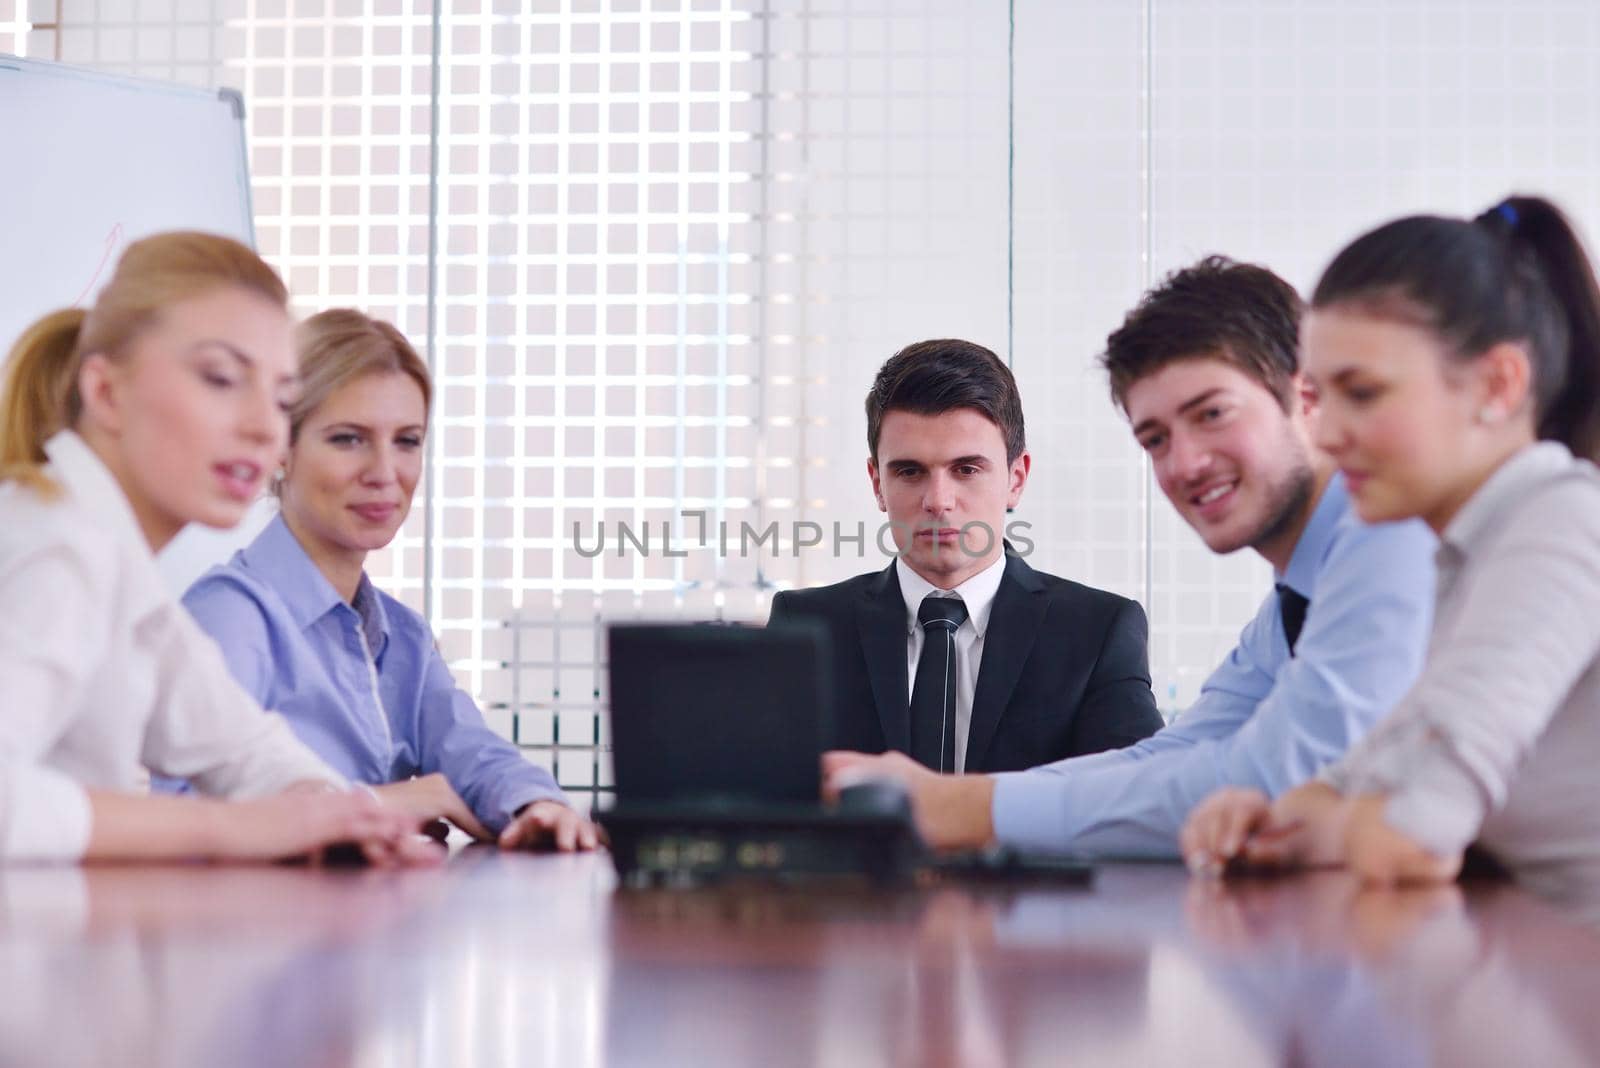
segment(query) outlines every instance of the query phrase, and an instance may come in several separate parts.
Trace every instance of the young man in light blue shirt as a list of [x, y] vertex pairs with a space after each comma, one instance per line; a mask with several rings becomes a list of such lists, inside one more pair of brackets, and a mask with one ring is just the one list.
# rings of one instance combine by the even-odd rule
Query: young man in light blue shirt
[[1225, 554], [1249, 546], [1274, 566], [1276, 585], [1192, 706], [1167, 728], [1128, 748], [990, 776], [940, 776], [892, 755], [828, 754], [824, 761], [828, 792], [863, 777], [889, 775], [907, 783], [923, 835], [937, 848], [977, 847], [994, 841], [1026, 849], [1118, 856], [1177, 857], [1179, 832], [1190, 809], [1219, 786], [1249, 785], [1275, 796], [1311, 778], [1371, 728], [1409, 688], [1421, 665], [1433, 601], [1433, 537], [1421, 523], [1362, 525], [1331, 460], [1311, 446], [1316, 403], [1298, 371], [1299, 300], [1292, 287], [1263, 268], [1213, 257], [1172, 275], [1148, 294], [1110, 337], [1103, 360], [1112, 388], [1170, 501], [1213, 551]]

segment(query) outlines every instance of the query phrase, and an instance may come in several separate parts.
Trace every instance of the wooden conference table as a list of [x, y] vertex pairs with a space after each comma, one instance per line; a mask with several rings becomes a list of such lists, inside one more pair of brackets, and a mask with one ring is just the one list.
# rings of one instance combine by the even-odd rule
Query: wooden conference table
[[0, 1064], [302, 1065], [685, 1064], [785, 1065], [1082, 1064], [1574, 1065], [1600, 1063], [1600, 933], [1521, 890], [1498, 884], [1424, 892], [1363, 892], [1340, 873], [1225, 885], [1191, 881], [1176, 865], [1105, 866], [1091, 890], [1034, 886], [811, 891], [776, 888], [619, 892], [607, 856], [510, 856], [472, 847], [433, 872], [324, 871], [292, 868], [119, 867], [0, 870]]

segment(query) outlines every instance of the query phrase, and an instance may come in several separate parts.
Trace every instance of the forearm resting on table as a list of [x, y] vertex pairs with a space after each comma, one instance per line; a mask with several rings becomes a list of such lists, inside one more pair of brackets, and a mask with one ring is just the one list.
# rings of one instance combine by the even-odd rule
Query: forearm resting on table
[[98, 790], [88, 790], [91, 815], [90, 836], [83, 860], [163, 860], [213, 856], [223, 853], [227, 843], [228, 803], [205, 798], [155, 795], [137, 795]]
[[916, 814], [919, 828], [929, 845], [937, 849], [959, 849], [982, 848], [992, 843], [995, 836], [992, 813], [995, 780], [989, 775], [964, 774], [960, 775], [934, 776], [924, 789], [917, 791]]
[[87, 791], [90, 825], [84, 860], [165, 860], [189, 858], [260, 862], [317, 856], [330, 846], [357, 846], [366, 862], [387, 865], [435, 864], [443, 853], [417, 836], [419, 819], [396, 806], [386, 806], [368, 792], [313, 788], [298, 784], [280, 793], [256, 799], [223, 801], [199, 798], [132, 795], [101, 791]]

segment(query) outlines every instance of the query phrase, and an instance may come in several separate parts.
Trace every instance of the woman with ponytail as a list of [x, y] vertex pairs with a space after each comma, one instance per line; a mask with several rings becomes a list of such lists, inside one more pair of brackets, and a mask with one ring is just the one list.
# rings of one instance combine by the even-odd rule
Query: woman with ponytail
[[1471, 220], [1418, 216], [1396, 220], [1358, 239], [1335, 257], [1315, 290], [1301, 339], [1307, 371], [1320, 392], [1319, 443], [1338, 461], [1362, 519], [1373, 522], [1421, 516], [1439, 536], [1439, 581], [1429, 653], [1420, 679], [1386, 719], [1320, 778], [1273, 801], [1254, 791], [1222, 790], [1196, 809], [1182, 835], [1190, 867], [1213, 873], [1230, 864], [1275, 867], [1342, 862], [1376, 883], [1453, 878], [1469, 845], [1522, 880], [1547, 885], [1600, 866], [1600, 816], [1594, 768], [1600, 753], [1600, 473], [1591, 463], [1600, 451], [1600, 290], [1584, 248], [1562, 211], [1544, 199], [1518, 195]]
[[[53, 312], [24, 332], [8, 359], [0, 405], [0, 861], [181, 858], [268, 859], [313, 854], [334, 843], [352, 843], [377, 862], [427, 862], [437, 851], [415, 840], [415, 820], [356, 791], [294, 737], [280, 718], [265, 715], [231, 678], [217, 650], [166, 592], [152, 558], [188, 521], [228, 527], [240, 520], [283, 447], [297, 378], [285, 289], [276, 274], [249, 249], [224, 237], [170, 232], [131, 244], [92, 309]], [[188, 778], [221, 800], [148, 796], [143, 769]]]

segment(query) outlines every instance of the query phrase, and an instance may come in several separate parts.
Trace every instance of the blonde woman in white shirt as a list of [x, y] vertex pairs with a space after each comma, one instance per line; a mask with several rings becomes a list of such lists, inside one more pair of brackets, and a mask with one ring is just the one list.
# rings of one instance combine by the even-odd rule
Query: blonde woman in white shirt
[[[172, 232], [131, 244], [92, 309], [53, 312], [27, 330], [10, 354], [0, 412], [0, 861], [181, 858], [268, 859], [313, 854], [334, 843], [352, 843], [377, 862], [429, 862], [438, 852], [414, 838], [415, 822], [347, 784], [234, 684], [218, 652], [163, 587], [152, 558], [188, 521], [226, 528], [240, 519], [285, 445], [295, 366], [286, 291], [276, 274], [245, 246], [214, 235]], [[144, 792], [145, 769], [194, 780], [205, 793], [236, 800], [154, 797]]]
[[1318, 779], [1271, 802], [1251, 790], [1219, 791], [1195, 810], [1183, 832], [1183, 851], [1194, 869], [1345, 863], [1372, 882], [1436, 881], [1454, 877], [1470, 844], [1536, 890], [1600, 863], [1600, 473], [1589, 461], [1600, 455], [1600, 290], [1582, 244], [1561, 211], [1538, 197], [1512, 197], [1472, 220], [1417, 216], [1394, 221], [1356, 240], [1332, 261], [1315, 291], [1302, 333], [1306, 369], [1320, 391], [1319, 443], [1337, 459], [1362, 519], [1374, 522], [1420, 516], [1439, 534], [1437, 604], [1427, 657], [1420, 679], [1386, 719]]

